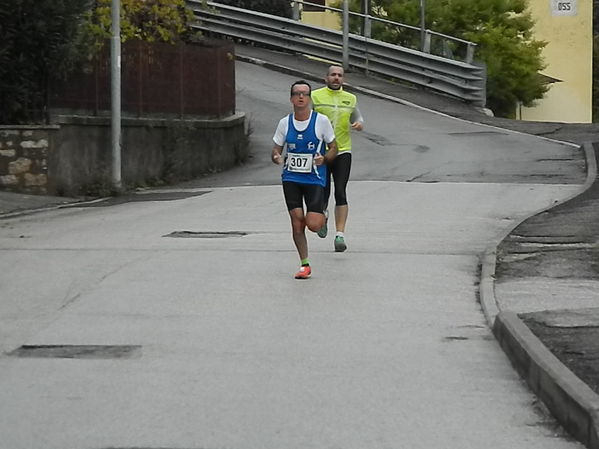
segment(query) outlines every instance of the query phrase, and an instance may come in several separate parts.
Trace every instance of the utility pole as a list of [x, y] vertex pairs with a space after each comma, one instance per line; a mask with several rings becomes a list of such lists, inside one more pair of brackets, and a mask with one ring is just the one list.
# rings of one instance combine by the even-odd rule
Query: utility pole
[[111, 15], [112, 19], [111, 34], [111, 128], [112, 136], [111, 140], [112, 146], [112, 187], [115, 192], [120, 192], [122, 188], [121, 171], [121, 49], [120, 26], [120, 0], [112, 0], [111, 7]]
[[343, 50], [343, 67], [346, 72], [349, 68], [349, 9], [348, 0], [343, 0]]

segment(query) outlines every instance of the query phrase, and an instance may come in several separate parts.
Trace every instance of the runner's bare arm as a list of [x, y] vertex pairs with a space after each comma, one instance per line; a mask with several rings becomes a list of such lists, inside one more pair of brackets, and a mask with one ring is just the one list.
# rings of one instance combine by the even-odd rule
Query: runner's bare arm
[[351, 128], [358, 131], [362, 131], [363, 127], [364, 120], [362, 115], [358, 107], [356, 105], [356, 107], [352, 113], [350, 118], [351, 124]]
[[272, 163], [280, 165], [282, 162], [282, 156], [281, 156], [283, 149], [283, 147], [275, 144], [273, 147], [271, 157]]
[[324, 157], [324, 163], [328, 163], [330, 162], [337, 156], [338, 148], [336, 141], [336, 140], [331, 141], [333, 142], [328, 143], [328, 149]]

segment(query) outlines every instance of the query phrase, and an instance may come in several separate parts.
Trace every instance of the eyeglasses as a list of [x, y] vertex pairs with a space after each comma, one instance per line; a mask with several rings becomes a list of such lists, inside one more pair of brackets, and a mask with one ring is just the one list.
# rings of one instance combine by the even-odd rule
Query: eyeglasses
[[309, 92], [301, 91], [294, 91], [293, 93], [292, 91], [292, 96], [300, 96], [309, 97], [310, 95], [310, 93]]

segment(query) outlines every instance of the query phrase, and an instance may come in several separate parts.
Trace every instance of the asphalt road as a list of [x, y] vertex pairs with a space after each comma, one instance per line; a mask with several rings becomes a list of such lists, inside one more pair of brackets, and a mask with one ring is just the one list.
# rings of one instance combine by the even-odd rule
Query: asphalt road
[[370, 97], [360, 97], [368, 128], [356, 138], [355, 176], [350, 187], [349, 251], [334, 254], [331, 239], [310, 238], [314, 275], [307, 283], [291, 279], [297, 265], [276, 168], [267, 161], [276, 120], [289, 111], [288, 88], [294, 77], [238, 63], [239, 106], [251, 114], [253, 158], [243, 167], [170, 189], [171, 199], [162, 192], [139, 192], [139, 201], [121, 204], [80, 205], [2, 220], [0, 230], [2, 299], [0, 303], [0, 448], [230, 448], [393, 448], [580, 448], [559, 429], [514, 371], [490, 331], [477, 298], [480, 254], [529, 214], [579, 192], [585, 179], [584, 154], [572, 146], [478, 125]]

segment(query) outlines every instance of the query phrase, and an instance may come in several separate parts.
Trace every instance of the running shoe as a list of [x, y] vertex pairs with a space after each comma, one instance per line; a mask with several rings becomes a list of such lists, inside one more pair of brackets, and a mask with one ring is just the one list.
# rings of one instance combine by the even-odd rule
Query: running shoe
[[310, 278], [311, 274], [311, 267], [309, 266], [301, 266], [299, 271], [295, 274], [295, 279], [306, 279]]
[[328, 219], [328, 215], [327, 211], [324, 211], [325, 219], [323, 226], [317, 231], [317, 235], [321, 238], [326, 238], [327, 236], [328, 230], [327, 225]]
[[336, 236], [334, 242], [335, 253], [336, 252], [344, 252], [347, 248], [347, 246], [344, 240], [344, 236]]

